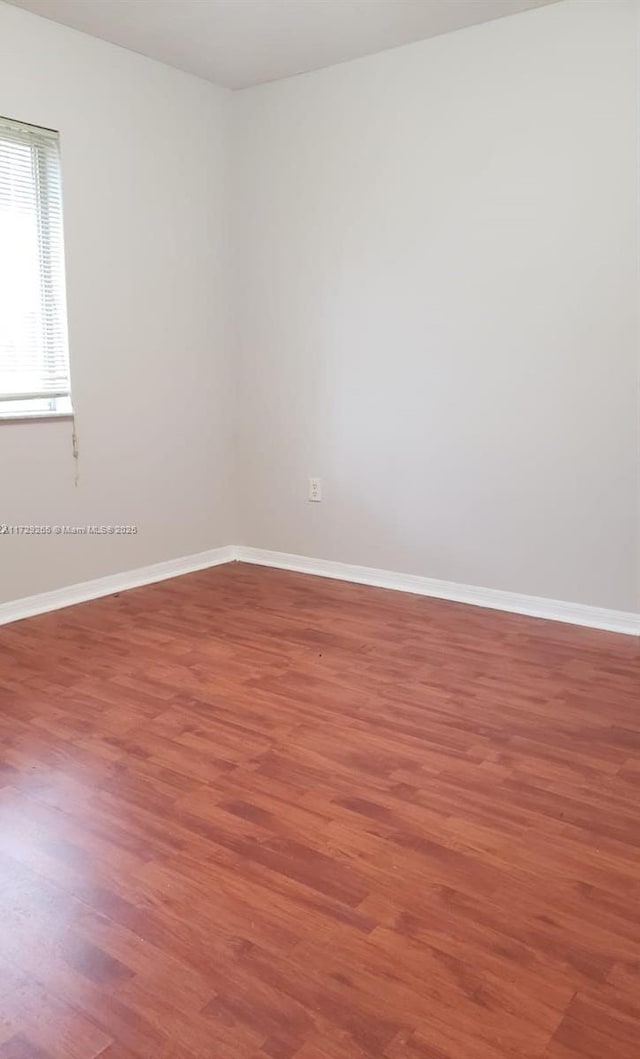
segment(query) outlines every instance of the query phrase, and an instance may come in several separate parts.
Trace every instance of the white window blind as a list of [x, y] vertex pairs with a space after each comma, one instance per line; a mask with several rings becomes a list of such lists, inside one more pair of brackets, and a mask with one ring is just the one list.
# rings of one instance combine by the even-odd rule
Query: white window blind
[[61, 185], [58, 133], [0, 118], [0, 418], [69, 414], [71, 410], [65, 291]]

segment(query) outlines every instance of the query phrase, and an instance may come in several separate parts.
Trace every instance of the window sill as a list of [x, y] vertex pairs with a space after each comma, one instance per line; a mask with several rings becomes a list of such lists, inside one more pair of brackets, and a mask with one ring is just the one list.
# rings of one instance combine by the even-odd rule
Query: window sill
[[66, 411], [64, 412], [46, 411], [48, 412], [35, 412], [31, 413], [21, 412], [10, 412], [4, 413], [0, 412], [0, 424], [5, 423], [21, 423], [33, 421], [58, 420], [74, 420], [74, 413]]

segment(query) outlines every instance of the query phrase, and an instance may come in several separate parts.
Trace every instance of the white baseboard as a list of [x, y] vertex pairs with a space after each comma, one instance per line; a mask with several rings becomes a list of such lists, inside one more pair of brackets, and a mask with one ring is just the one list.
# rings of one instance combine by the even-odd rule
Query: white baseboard
[[438, 580], [426, 577], [241, 546], [227, 546], [107, 576], [9, 602], [0, 604], [0, 625], [152, 583], [237, 560], [244, 562], [427, 596], [535, 617], [632, 635], [640, 636], [640, 614], [620, 611]]
[[0, 604], [0, 625], [141, 586], [232, 561], [236, 556], [233, 546], [227, 546], [110, 575], [47, 592]]
[[265, 550], [240, 546], [234, 549], [234, 558], [244, 562], [273, 567], [357, 583], [386, 588], [545, 619], [632, 635], [640, 636], [640, 614], [526, 595], [494, 589], [472, 586], [425, 577]]

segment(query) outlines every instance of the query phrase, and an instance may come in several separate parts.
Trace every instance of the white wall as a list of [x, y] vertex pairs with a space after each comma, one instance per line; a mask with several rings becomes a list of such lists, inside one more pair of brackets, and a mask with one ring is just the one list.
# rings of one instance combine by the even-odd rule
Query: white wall
[[[0, 424], [0, 523], [136, 523], [137, 537], [0, 537], [0, 602], [233, 542], [625, 610], [639, 609], [637, 7], [634, 0], [564, 0], [556, 5], [231, 96], [197, 79], [0, 3], [0, 114], [60, 129], [63, 161], [71, 364], [80, 454], [77, 486], [69, 423]], [[323, 477], [325, 500], [318, 506], [306, 501], [307, 476]]]
[[[240, 399], [239, 449], [240, 525], [244, 544], [631, 611], [640, 605], [638, 570], [638, 320], [637, 7], [633, 0], [564, 0], [559, 4], [235, 95], [235, 277]], [[306, 502], [307, 476], [323, 476], [325, 499], [319, 506]]]
[[230, 352], [227, 339], [226, 188], [228, 93], [201, 80], [0, 3], [0, 114], [61, 131], [71, 366], [79, 445], [79, 483], [75, 486], [70, 423], [0, 424], [0, 522], [24, 524], [136, 523], [137, 537], [0, 537], [0, 600], [6, 600], [230, 543], [234, 537], [230, 482]]

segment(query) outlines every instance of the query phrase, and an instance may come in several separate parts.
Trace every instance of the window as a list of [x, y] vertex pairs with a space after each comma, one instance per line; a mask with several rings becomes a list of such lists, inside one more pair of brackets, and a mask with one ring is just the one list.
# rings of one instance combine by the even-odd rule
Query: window
[[72, 412], [68, 360], [60, 166], [58, 133], [0, 118], [0, 418], [33, 418], [68, 414]]

